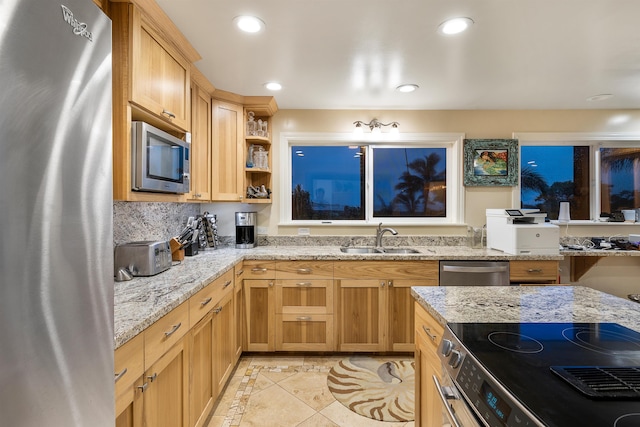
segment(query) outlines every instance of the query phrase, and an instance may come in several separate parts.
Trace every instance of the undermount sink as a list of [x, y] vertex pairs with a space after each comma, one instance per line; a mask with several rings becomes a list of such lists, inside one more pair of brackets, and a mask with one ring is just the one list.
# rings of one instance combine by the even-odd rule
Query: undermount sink
[[408, 254], [419, 253], [419, 251], [415, 249], [411, 248], [387, 248], [365, 247], [341, 247], [340, 251], [344, 253], [359, 254]]
[[408, 254], [419, 253], [419, 251], [415, 249], [411, 248], [382, 248], [383, 252], [389, 254]]
[[372, 247], [341, 247], [340, 249], [342, 253], [363, 254], [373, 254], [382, 253], [381, 251], [376, 248]]

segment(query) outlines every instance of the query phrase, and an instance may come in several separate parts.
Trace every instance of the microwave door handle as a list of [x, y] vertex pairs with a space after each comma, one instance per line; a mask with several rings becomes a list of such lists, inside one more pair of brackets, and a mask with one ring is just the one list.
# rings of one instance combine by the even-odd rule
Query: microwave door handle
[[445, 407], [447, 413], [447, 417], [454, 427], [462, 427], [455, 416], [452, 410], [447, 401], [450, 398], [456, 399], [458, 397], [454, 396], [449, 397], [449, 393], [447, 391], [447, 396], [445, 396], [445, 392], [437, 377], [433, 374], [433, 380], [437, 391], [443, 406]]

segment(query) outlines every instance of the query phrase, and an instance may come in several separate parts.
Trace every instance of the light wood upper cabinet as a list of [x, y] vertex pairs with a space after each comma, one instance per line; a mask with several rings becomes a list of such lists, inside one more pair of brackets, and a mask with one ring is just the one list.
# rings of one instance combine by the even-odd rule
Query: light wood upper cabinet
[[157, 34], [141, 13], [134, 9], [131, 25], [131, 102], [185, 131], [190, 131], [190, 63]]
[[241, 105], [213, 99], [212, 104], [212, 188], [211, 201], [242, 201], [244, 193], [243, 172], [244, 159], [243, 140], [243, 109]]
[[191, 190], [189, 198], [196, 201], [211, 201], [212, 160], [211, 133], [211, 99], [208, 92], [196, 85], [192, 83], [191, 94], [192, 109], [191, 116], [192, 123], [191, 127], [192, 131], [191, 156]]

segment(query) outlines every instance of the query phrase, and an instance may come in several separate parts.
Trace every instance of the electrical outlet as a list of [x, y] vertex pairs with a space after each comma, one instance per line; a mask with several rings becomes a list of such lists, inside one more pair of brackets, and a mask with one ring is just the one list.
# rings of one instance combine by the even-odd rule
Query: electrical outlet
[[308, 228], [298, 228], [298, 235], [306, 235], [306, 236], [310, 235], [310, 229]]
[[258, 226], [257, 229], [257, 233], [260, 235], [264, 235], [268, 234], [268, 227], [262, 227]]

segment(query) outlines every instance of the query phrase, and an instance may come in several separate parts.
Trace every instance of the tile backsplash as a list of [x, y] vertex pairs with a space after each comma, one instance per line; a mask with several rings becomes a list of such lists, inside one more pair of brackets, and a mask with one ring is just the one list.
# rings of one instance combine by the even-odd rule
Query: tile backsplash
[[113, 202], [114, 245], [133, 241], [156, 240], [167, 240], [179, 234], [184, 227], [189, 216], [196, 216], [200, 214], [200, 205], [191, 203], [130, 202]]

